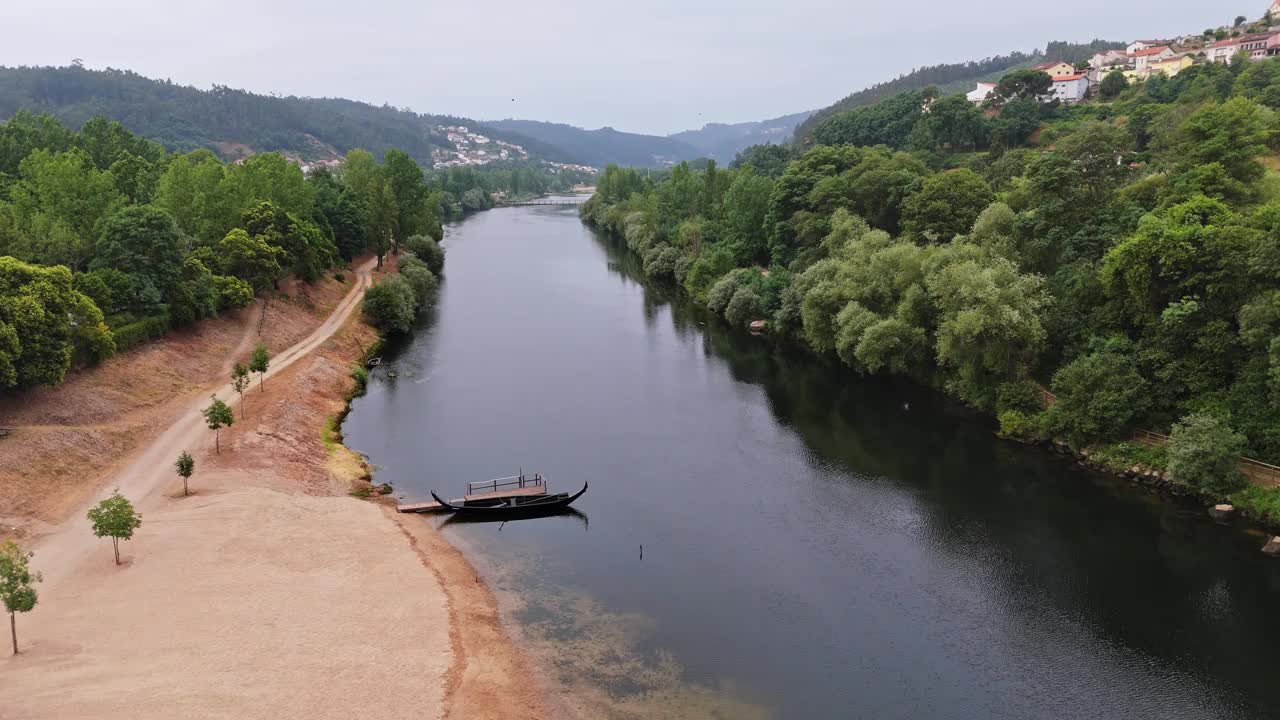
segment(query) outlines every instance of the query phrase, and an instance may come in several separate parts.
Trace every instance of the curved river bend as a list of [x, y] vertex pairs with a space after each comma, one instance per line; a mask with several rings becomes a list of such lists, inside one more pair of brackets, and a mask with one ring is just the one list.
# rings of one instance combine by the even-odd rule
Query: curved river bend
[[448, 265], [439, 304], [411, 339], [392, 350], [345, 422], [344, 435], [407, 500], [423, 500], [432, 487], [456, 496], [469, 480], [540, 471], [561, 491], [592, 481], [579, 515], [495, 525], [449, 524], [443, 530], [487, 576], [537, 658], [535, 666], [569, 690], [565, 704], [586, 717], [965, 718], [1262, 718], [1279, 716], [1280, 564], [1260, 555], [1260, 537], [1208, 522], [1200, 508], [1171, 504], [1056, 458], [994, 439], [990, 424], [930, 391], [880, 378], [862, 380], [813, 358], [728, 329], [679, 298], [641, 283], [633, 257], [580, 224], [573, 208], [529, 207], [486, 211], [447, 228]]

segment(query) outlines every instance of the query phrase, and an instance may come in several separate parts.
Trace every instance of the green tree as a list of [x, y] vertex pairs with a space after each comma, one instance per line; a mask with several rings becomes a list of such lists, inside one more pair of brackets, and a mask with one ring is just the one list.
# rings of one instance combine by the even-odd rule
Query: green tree
[[1117, 69], [1110, 72], [1104, 77], [1100, 85], [1099, 90], [1101, 97], [1105, 99], [1113, 99], [1119, 96], [1128, 86], [1128, 81], [1123, 71]]
[[928, 242], [946, 242], [954, 237], [968, 232], [981, 212], [994, 200], [994, 195], [986, 181], [971, 170], [961, 169], [931, 176], [924, 183], [920, 192], [907, 201], [903, 216], [904, 229], [915, 237]]
[[752, 166], [748, 166], [736, 172], [732, 181], [724, 195], [722, 204], [726, 241], [736, 264], [741, 265], [767, 261], [769, 256], [768, 239], [765, 221], [774, 184], [770, 179], [757, 174]]
[[250, 359], [249, 369], [260, 375], [260, 391], [265, 392], [265, 375], [269, 368], [269, 361], [270, 359], [267, 347], [264, 343], [260, 342], [256, 344]]
[[1223, 169], [1232, 182], [1228, 192], [1232, 198], [1247, 198], [1251, 192], [1251, 186], [1263, 177], [1265, 170], [1257, 158], [1267, 152], [1267, 143], [1272, 134], [1260, 108], [1253, 102], [1239, 96], [1222, 103], [1210, 103], [1195, 112], [1181, 125], [1181, 138], [1172, 150], [1181, 171], [1188, 172], [1215, 164]]
[[10, 540], [0, 544], [0, 600], [10, 615], [13, 655], [19, 653], [16, 635], [16, 613], [31, 611], [37, 605], [38, 595], [34, 585], [42, 580], [41, 574], [30, 570], [29, 561], [33, 554], [20, 548], [15, 542]]
[[1245, 447], [1245, 438], [1233, 430], [1222, 417], [1206, 412], [1199, 412], [1187, 416], [1174, 425], [1167, 447], [1168, 469], [1175, 479], [1221, 499], [1243, 487], [1247, 484], [1238, 467], [1239, 458]]
[[265, 289], [274, 285], [282, 274], [282, 263], [287, 261], [288, 253], [282, 248], [271, 244], [262, 236], [251, 236], [243, 229], [237, 228], [230, 231], [218, 244], [218, 255], [222, 263], [222, 268], [225, 273], [246, 281], [255, 291]]
[[192, 476], [194, 469], [194, 460], [188, 451], [183, 451], [179, 456], [175, 464], [177, 474], [183, 479], [184, 496], [189, 495], [188, 486], [188, 479]]
[[118, 544], [120, 540], [129, 540], [142, 522], [142, 515], [137, 513], [132, 504], [116, 489], [109, 498], [104, 499], [87, 513], [87, 518], [91, 521], [93, 534], [98, 537], [112, 537], [116, 565], [120, 564]]
[[211, 404], [201, 412], [208, 427], [215, 432], [215, 451], [220, 454], [220, 428], [233, 426], [234, 421], [234, 414], [230, 407], [224, 402], [215, 396], [211, 396]]
[[426, 264], [427, 269], [435, 275], [439, 275], [443, 270], [445, 259], [445, 252], [433, 238], [421, 235], [412, 235], [405, 239], [403, 246], [405, 250], [411, 253]]
[[1043, 71], [1025, 69], [1010, 72], [1003, 76], [995, 89], [994, 94], [999, 100], [1026, 99], [1035, 99], [1045, 96], [1049, 91], [1052, 84], [1052, 77]]
[[1077, 358], [1054, 374], [1051, 388], [1058, 399], [1049, 411], [1050, 427], [1077, 443], [1098, 439], [1116, 438], [1144, 416], [1150, 404], [1149, 384], [1139, 371], [1130, 343], [1123, 337], [1098, 343], [1092, 352]]
[[152, 206], [130, 206], [122, 209], [110, 216], [105, 222], [102, 233], [95, 248], [95, 257], [90, 265], [90, 269], [111, 268], [139, 277], [156, 288], [165, 298], [169, 298], [180, 278], [186, 248], [173, 218], [162, 209]]
[[413, 288], [406, 280], [397, 276], [390, 276], [376, 283], [368, 289], [362, 302], [362, 312], [373, 326], [383, 332], [392, 333], [406, 333], [411, 330], [416, 313], [417, 302]]
[[240, 396], [241, 400], [242, 420], [245, 416], [244, 392], [250, 386], [249, 368], [242, 363], [236, 362], [233, 368], [232, 375], [232, 387]]
[[22, 262], [10, 257], [0, 257], [0, 388], [25, 388], [40, 384], [53, 385], [62, 381], [77, 351], [91, 359], [99, 359], [114, 353], [114, 344], [100, 312], [89, 298], [75, 289], [71, 274], [65, 266], [43, 267]]

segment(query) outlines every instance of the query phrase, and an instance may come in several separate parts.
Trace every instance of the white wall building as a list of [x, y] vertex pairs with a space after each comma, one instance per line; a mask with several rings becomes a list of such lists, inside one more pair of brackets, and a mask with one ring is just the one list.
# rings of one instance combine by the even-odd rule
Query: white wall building
[[996, 86], [996, 83], [988, 83], [978, 82], [975, 89], [966, 95], [967, 99], [974, 104], [981, 104], [993, 93]]
[[1055, 77], [1050, 89], [1050, 98], [1069, 104], [1079, 102], [1085, 99], [1090, 85], [1087, 75], [1082, 74]]

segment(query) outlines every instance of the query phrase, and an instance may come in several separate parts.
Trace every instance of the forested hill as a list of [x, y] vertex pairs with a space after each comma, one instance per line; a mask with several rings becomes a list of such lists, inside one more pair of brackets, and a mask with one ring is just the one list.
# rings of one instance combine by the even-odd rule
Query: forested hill
[[671, 139], [684, 142], [697, 148], [702, 156], [714, 159], [724, 164], [729, 163], [743, 150], [754, 145], [781, 144], [791, 141], [795, 128], [814, 112], [808, 111], [762, 121], [729, 124], [719, 123], [708, 123], [698, 130], [690, 130], [670, 135]]
[[507, 119], [485, 123], [490, 127], [526, 136], [560, 148], [579, 162], [599, 167], [611, 164], [639, 167], [658, 167], [681, 161], [694, 159], [703, 154], [697, 147], [673, 138], [622, 132], [609, 127], [593, 130], [588, 130], [570, 125], [529, 120]]
[[972, 90], [975, 82], [994, 81], [1009, 70], [1025, 68], [1050, 59], [1079, 64], [1099, 51], [1126, 47], [1123, 42], [1095, 40], [1089, 43], [1049, 42], [1044, 51], [1035, 50], [1030, 54], [1018, 51], [977, 61], [927, 66], [854, 93], [827, 107], [813, 113], [795, 129], [794, 138], [801, 142], [809, 138], [819, 123], [835, 114], [853, 109], [870, 105], [888, 97], [934, 85], [944, 94], [952, 94]]
[[267, 96], [221, 86], [206, 90], [148, 78], [133, 72], [111, 69], [99, 71], [70, 65], [66, 67], [0, 67], [0, 121], [22, 110], [51, 114], [73, 128], [98, 115], [121, 122], [129, 130], [160, 142], [168, 149], [183, 152], [206, 147], [229, 159], [266, 151], [281, 151], [307, 159], [336, 158], [355, 148], [367, 149], [379, 156], [393, 148], [401, 149], [423, 165], [430, 165], [433, 147], [452, 149], [452, 143], [431, 129], [439, 125], [463, 125], [494, 138], [521, 145], [534, 157], [564, 162], [583, 161], [561, 149], [515, 133], [485, 127], [469, 119], [425, 114], [342, 99]]

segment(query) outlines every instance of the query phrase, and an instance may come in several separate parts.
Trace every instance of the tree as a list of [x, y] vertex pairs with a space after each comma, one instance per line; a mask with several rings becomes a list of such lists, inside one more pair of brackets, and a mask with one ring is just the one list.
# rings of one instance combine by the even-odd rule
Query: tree
[[1238, 468], [1239, 457], [1245, 448], [1245, 438], [1234, 431], [1222, 417], [1206, 412], [1199, 412], [1187, 416], [1174, 426], [1167, 446], [1168, 468], [1175, 479], [1219, 498], [1241, 489], [1246, 483]]
[[1104, 342], [1098, 342], [1092, 351], [1073, 360], [1054, 375], [1051, 387], [1057, 398], [1049, 413], [1050, 427], [1076, 442], [1115, 437], [1132, 426], [1133, 422], [1143, 416], [1151, 402], [1147, 381], [1138, 370], [1130, 343], [1123, 336]]
[[227, 404], [215, 396], [211, 396], [211, 404], [202, 411], [208, 427], [215, 432], [215, 451], [220, 454], [220, 428], [233, 426], [234, 421], [234, 413]]
[[907, 201], [903, 216], [904, 229], [918, 239], [931, 242], [947, 242], [957, 235], [967, 233], [972, 227], [978, 216], [995, 199], [990, 187], [979, 175], [968, 169], [960, 169], [935, 175], [926, 179], [920, 192]]
[[140, 278], [160, 292], [164, 299], [169, 299], [180, 279], [186, 247], [173, 217], [156, 206], [131, 206], [120, 210], [107, 218], [95, 249], [95, 256], [90, 265], [91, 269], [112, 268]]
[[242, 363], [236, 362], [233, 368], [232, 375], [232, 388], [240, 395], [241, 399], [242, 419], [245, 418], [244, 392], [250, 384], [249, 372], [249, 368]]
[[43, 267], [22, 262], [10, 257], [0, 257], [0, 388], [26, 388], [41, 384], [53, 385], [62, 381], [77, 351], [77, 344], [82, 343], [84, 352], [96, 359], [114, 353], [114, 342], [93, 302], [75, 289], [70, 271], [65, 266]]
[[406, 333], [411, 330], [416, 313], [417, 303], [415, 293], [408, 281], [398, 276], [390, 276], [376, 283], [367, 290], [362, 305], [362, 312], [374, 327], [384, 332], [393, 333]]
[[1244, 24], [1247, 20], [1246, 16], [1241, 15], [1236, 17], [1234, 20], [1233, 27], [1239, 27]]
[[443, 269], [445, 258], [445, 252], [433, 238], [422, 235], [413, 235], [404, 240], [403, 248], [425, 263], [428, 270], [435, 275], [440, 275]]
[[218, 244], [218, 256], [222, 264], [223, 272], [247, 282], [256, 292], [273, 286], [282, 274], [282, 263], [287, 262], [288, 254], [283, 248], [272, 245], [261, 236], [251, 236], [243, 229], [237, 228], [230, 231]]
[[38, 594], [33, 585], [42, 581], [41, 573], [30, 571], [29, 560], [34, 554], [23, 550], [13, 541], [6, 541], [0, 545], [0, 600], [10, 615], [13, 655], [19, 653], [16, 635], [16, 613], [31, 611], [38, 602]]
[[255, 347], [250, 359], [249, 369], [260, 375], [260, 391], [265, 391], [265, 374], [269, 368], [269, 357], [268, 350], [264, 343], [259, 342]]
[[1180, 168], [1187, 172], [1213, 164], [1221, 166], [1234, 185], [1228, 190], [1236, 197], [1247, 197], [1252, 184], [1264, 177], [1265, 169], [1256, 159], [1267, 152], [1266, 143], [1272, 135], [1262, 111], [1257, 104], [1245, 98], [1237, 97], [1222, 103], [1211, 103], [1194, 112], [1181, 126], [1181, 139], [1173, 150]]
[[1052, 84], [1052, 77], [1043, 71], [1026, 69], [1010, 72], [1003, 76], [995, 89], [994, 94], [1001, 100], [1040, 98], [1048, 93]]
[[1121, 94], [1128, 86], [1128, 81], [1122, 70], [1117, 69], [1110, 72], [1106, 75], [1100, 85], [1099, 90], [1102, 98], [1107, 99], [1113, 99]]
[[188, 451], [183, 451], [178, 458], [175, 464], [177, 474], [183, 478], [184, 496], [188, 495], [188, 479], [192, 476], [194, 469], [194, 460]]
[[92, 524], [92, 529], [95, 537], [112, 537], [116, 565], [120, 564], [118, 544], [120, 540], [129, 540], [142, 521], [142, 515], [137, 513], [132, 504], [116, 489], [113, 494], [88, 511], [87, 516]]

